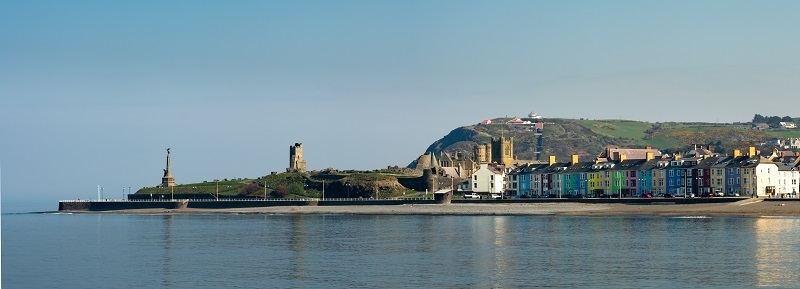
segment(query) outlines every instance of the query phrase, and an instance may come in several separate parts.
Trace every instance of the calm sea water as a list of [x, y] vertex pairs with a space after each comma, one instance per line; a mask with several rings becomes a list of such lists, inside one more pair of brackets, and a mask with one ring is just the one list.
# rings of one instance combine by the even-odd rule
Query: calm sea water
[[3, 214], [2, 219], [2, 288], [466, 288], [719, 288], [800, 287], [800, 218], [725, 218], [512, 216], [215, 215]]

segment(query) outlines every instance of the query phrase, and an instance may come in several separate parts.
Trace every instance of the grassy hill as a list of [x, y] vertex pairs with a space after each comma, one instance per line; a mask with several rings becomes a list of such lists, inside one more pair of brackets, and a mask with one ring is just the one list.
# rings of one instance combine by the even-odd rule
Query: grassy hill
[[324, 198], [359, 198], [432, 197], [432, 195], [427, 195], [422, 191], [412, 189], [414, 183], [420, 176], [409, 174], [404, 174], [373, 172], [329, 172], [291, 173], [273, 174], [253, 179], [219, 180], [190, 184], [182, 184], [169, 188], [151, 187], [139, 189], [135, 194], [149, 196], [173, 195], [177, 198], [242, 198], [304, 198], [322, 198], [324, 189]]
[[[716, 152], [728, 153], [737, 148], [741, 149], [749, 146], [762, 144], [773, 138], [800, 137], [800, 129], [790, 129], [751, 130], [749, 123], [682, 123], [676, 122], [654, 123], [626, 120], [546, 119], [542, 135], [542, 153], [540, 159], [553, 155], [562, 160], [575, 153], [587, 158], [591, 158], [597, 155], [607, 146], [639, 148], [649, 146], [668, 152], [688, 151], [693, 144], [711, 145]], [[490, 125], [473, 125], [456, 128], [447, 135], [429, 146], [428, 150], [438, 153], [444, 151], [464, 151], [471, 155], [474, 144], [489, 142], [492, 137], [514, 137], [515, 156], [521, 160], [535, 160], [535, 151], [539, 136], [531, 132], [529, 128], [523, 125], [507, 125], [508, 118], [493, 119]], [[772, 147], [763, 146], [764, 151]]]

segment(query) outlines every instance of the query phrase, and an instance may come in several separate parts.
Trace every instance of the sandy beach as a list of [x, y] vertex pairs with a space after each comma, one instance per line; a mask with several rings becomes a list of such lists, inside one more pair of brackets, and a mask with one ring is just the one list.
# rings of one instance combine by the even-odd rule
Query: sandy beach
[[649, 204], [645, 205], [625, 204], [546, 203], [504, 204], [455, 204], [441, 205], [437, 204], [338, 206], [293, 206], [217, 209], [146, 209], [107, 211], [94, 213], [139, 214], [356, 214], [419, 215], [563, 215], [586, 216], [639, 215], [664, 216], [800, 216], [800, 201], [763, 201], [763, 199], [751, 199], [732, 203], [698, 204]]

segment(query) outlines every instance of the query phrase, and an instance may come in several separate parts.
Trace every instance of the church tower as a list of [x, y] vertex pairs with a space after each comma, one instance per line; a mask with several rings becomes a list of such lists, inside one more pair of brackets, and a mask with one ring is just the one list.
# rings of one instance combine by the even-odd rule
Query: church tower
[[164, 172], [162, 179], [161, 187], [170, 187], [175, 186], [175, 182], [174, 178], [171, 174], [171, 169], [170, 152], [170, 148], [167, 148], [167, 150], [166, 169], [163, 170]]
[[491, 156], [492, 162], [508, 166], [512, 165], [514, 161], [513, 144], [513, 137], [507, 138], [501, 137], [499, 138], [492, 138], [491, 143]]

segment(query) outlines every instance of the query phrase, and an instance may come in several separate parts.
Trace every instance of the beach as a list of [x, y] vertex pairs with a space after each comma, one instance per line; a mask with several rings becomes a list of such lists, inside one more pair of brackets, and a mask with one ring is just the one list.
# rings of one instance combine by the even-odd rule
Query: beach
[[664, 216], [800, 216], [800, 201], [788, 200], [784, 201], [778, 200], [764, 201], [764, 199], [749, 199], [731, 203], [693, 204], [597, 204], [575, 203], [544, 203], [450, 204], [361, 205], [339, 206], [287, 206], [217, 209], [141, 209], [92, 212], [93, 213], [142, 214], [354, 214], [377, 215], [381, 214], [392, 215], [563, 215], [586, 216], [639, 215]]

